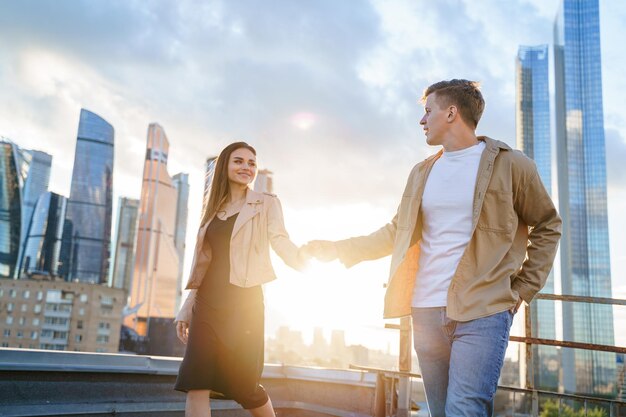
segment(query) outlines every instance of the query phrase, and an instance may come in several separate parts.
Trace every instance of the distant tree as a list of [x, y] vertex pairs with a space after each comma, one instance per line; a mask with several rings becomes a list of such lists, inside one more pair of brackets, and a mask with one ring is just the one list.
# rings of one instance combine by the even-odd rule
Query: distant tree
[[592, 409], [588, 409], [586, 413], [583, 408], [576, 411], [571, 407], [567, 405], [561, 405], [561, 409], [559, 414], [559, 406], [557, 401], [548, 400], [543, 404], [543, 408], [540, 414], [540, 417], [607, 417], [605, 410], [595, 407]]

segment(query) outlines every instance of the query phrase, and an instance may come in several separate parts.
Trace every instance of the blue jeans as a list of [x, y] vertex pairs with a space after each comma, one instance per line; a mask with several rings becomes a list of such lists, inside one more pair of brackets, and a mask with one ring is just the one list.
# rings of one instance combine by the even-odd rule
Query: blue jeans
[[513, 316], [509, 310], [466, 322], [453, 321], [446, 316], [446, 307], [412, 308], [414, 344], [421, 370], [429, 410], [432, 417], [457, 417], [461, 416], [482, 417], [492, 416], [493, 411], [493, 401], [508, 342]]

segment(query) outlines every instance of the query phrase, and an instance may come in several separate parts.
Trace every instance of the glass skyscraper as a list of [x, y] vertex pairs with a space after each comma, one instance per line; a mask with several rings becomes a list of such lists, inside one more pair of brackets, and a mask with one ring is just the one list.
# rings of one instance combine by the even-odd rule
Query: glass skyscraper
[[257, 175], [254, 184], [254, 190], [258, 192], [262, 192], [271, 193], [273, 192], [273, 173], [267, 169], [262, 169], [257, 171]]
[[34, 209], [30, 224], [27, 238], [25, 242], [22, 264], [23, 273], [29, 275], [34, 273], [52, 276], [58, 276], [58, 270], [62, 236], [67, 204], [67, 198], [51, 192], [46, 192], [40, 196]]
[[24, 184], [22, 196], [22, 218], [20, 236], [20, 246], [18, 258], [19, 262], [18, 268], [16, 272], [16, 278], [19, 278], [24, 269], [23, 263], [26, 241], [29, 235], [29, 227], [35, 206], [40, 196], [46, 193], [48, 189], [52, 160], [52, 156], [44, 152], [33, 150], [23, 151], [23, 157], [28, 160], [28, 172]]
[[[519, 46], [516, 62], [516, 115], [517, 147], [535, 161], [541, 179], [548, 192], [552, 195], [550, 115], [549, 80], [549, 57], [547, 44], [538, 46]], [[534, 386], [539, 389], [558, 390], [558, 356], [556, 347], [533, 345], [533, 364]], [[530, 306], [532, 329], [532, 335], [536, 337], [555, 340], [556, 335], [554, 302], [549, 300], [535, 300]], [[554, 294], [554, 273], [551, 272], [542, 292]]]
[[179, 272], [179, 254], [175, 244], [176, 214], [178, 202], [177, 191], [167, 171], [169, 142], [161, 125], [154, 123], [149, 125], [140, 204], [135, 259], [135, 270], [131, 287], [129, 303], [125, 312], [124, 325], [132, 329], [140, 336], [147, 336], [148, 332], [149, 319], [158, 317], [173, 318], [175, 314], [177, 287]]
[[14, 278], [16, 272], [20, 242], [21, 216], [22, 209], [20, 196], [25, 177], [21, 155], [17, 146], [11, 142], [2, 138], [0, 142], [0, 278]]
[[174, 244], [179, 256], [179, 268], [177, 282], [177, 286], [175, 311], [178, 311], [182, 301], [182, 287], [185, 246], [188, 212], [189, 183], [188, 179], [189, 175], [185, 173], [180, 173], [173, 176], [173, 184], [177, 191], [177, 200], [176, 215], [174, 235]]
[[134, 271], [135, 246], [136, 242], [138, 214], [139, 210], [139, 200], [122, 197], [119, 199], [114, 258], [111, 287], [124, 289], [127, 297], [130, 292], [130, 288]]
[[94, 283], [106, 283], [108, 279], [112, 207], [113, 164], [114, 160], [114, 128], [101, 117], [85, 109], [81, 109], [70, 195], [67, 206], [66, 221], [64, 227], [62, 251], [62, 273], [66, 280]]
[[[605, 146], [603, 116], [599, 8], [598, 0], [563, 0], [554, 25], [555, 61], [555, 97], [559, 199], [560, 211], [563, 221], [563, 235], [561, 241], [561, 253], [562, 289], [564, 294], [604, 297], [612, 297], [611, 282], [607, 206]], [[614, 396], [616, 391], [616, 355], [612, 353], [562, 349], [563, 385], [566, 392]], [[581, 303], [563, 303], [563, 336], [565, 340], [608, 345], [614, 345], [614, 334], [612, 306]]]

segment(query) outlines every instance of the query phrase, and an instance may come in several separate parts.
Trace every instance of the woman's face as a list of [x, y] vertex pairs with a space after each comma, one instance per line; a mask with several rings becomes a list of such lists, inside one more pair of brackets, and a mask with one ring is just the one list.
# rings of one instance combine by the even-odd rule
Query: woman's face
[[236, 185], [247, 186], [254, 180], [257, 168], [255, 155], [248, 148], [239, 148], [231, 153], [228, 165], [228, 177], [230, 185]]

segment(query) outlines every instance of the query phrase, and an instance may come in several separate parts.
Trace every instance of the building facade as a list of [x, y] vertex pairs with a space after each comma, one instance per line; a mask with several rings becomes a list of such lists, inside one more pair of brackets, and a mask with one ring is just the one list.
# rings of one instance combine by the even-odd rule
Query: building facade
[[180, 259], [175, 243], [176, 216], [178, 193], [167, 171], [169, 143], [163, 128], [154, 122], [148, 126], [146, 159], [144, 163], [143, 180], [140, 204], [135, 259], [135, 269], [131, 286], [130, 299], [125, 313], [124, 324], [142, 337], [148, 336], [149, 318], [158, 317], [174, 318], [175, 314], [177, 287]]
[[0, 278], [13, 278], [16, 274], [20, 242], [20, 234], [22, 213], [21, 196], [21, 190], [24, 180], [24, 176], [20, 154], [16, 145], [9, 141], [2, 139], [0, 143], [0, 192]]
[[22, 195], [22, 220], [20, 236], [20, 248], [18, 258], [19, 262], [15, 277], [19, 278], [24, 271], [23, 263], [26, 241], [29, 235], [29, 227], [31, 223], [33, 212], [40, 196], [47, 192], [49, 183], [52, 160], [52, 156], [44, 152], [33, 150], [23, 151], [23, 157], [28, 160], [28, 173], [25, 180]]
[[112, 277], [110, 285], [115, 288], [123, 289], [127, 295], [129, 294], [134, 271], [135, 248], [137, 232], [139, 205], [139, 200], [130, 198], [120, 197], [118, 205], [118, 212], [116, 228], [116, 235], [112, 273]]
[[178, 311], [182, 301], [183, 271], [184, 264], [185, 244], [187, 227], [188, 211], [189, 185], [189, 175], [185, 173], [180, 173], [173, 176], [173, 184], [177, 192], [176, 214], [174, 236], [174, 242], [179, 258], [179, 267], [178, 272], [175, 311]]
[[28, 228], [29, 232], [24, 245], [24, 250], [21, 264], [22, 276], [27, 277], [34, 274], [52, 276], [59, 276], [59, 265], [62, 236], [67, 204], [67, 198], [52, 192], [46, 192], [38, 199]]
[[0, 343], [2, 347], [72, 351], [95, 352], [117, 352], [118, 348], [121, 323], [121, 315], [124, 298], [122, 290], [79, 282], [72, 283], [42, 279], [22, 279], [20, 280], [0, 280], [0, 328], [2, 332]]
[[68, 201], [62, 251], [62, 273], [66, 280], [96, 283], [107, 283], [109, 266], [112, 211], [114, 148], [114, 128], [101, 117], [85, 109], [81, 109], [72, 178], [70, 196]]
[[[552, 159], [550, 125], [549, 70], [549, 56], [547, 44], [538, 46], [520, 46], [516, 60], [516, 125], [517, 147], [534, 160], [543, 183], [549, 194], [552, 195]], [[559, 383], [558, 371], [547, 365], [559, 359], [556, 347], [549, 346], [533, 345], [533, 364], [534, 386], [541, 389], [557, 391]], [[530, 309], [533, 337], [556, 340], [555, 303], [549, 300], [538, 300], [530, 304]], [[552, 270], [542, 292], [554, 294], [554, 273]]]
[[[563, 0], [554, 25], [556, 140], [560, 214], [563, 220], [563, 234], [560, 246], [563, 293], [583, 296], [612, 297], [608, 227], [606, 167], [602, 91], [599, 7], [598, 0]], [[616, 355], [612, 353], [563, 349], [563, 387], [566, 392], [614, 396], [616, 391]], [[581, 303], [563, 303], [563, 336], [565, 340], [614, 346], [614, 335], [612, 306]]]

